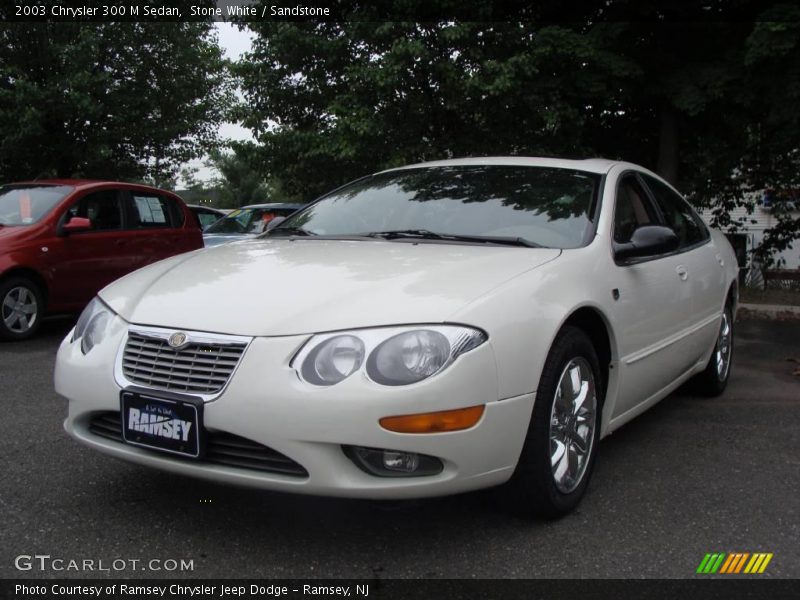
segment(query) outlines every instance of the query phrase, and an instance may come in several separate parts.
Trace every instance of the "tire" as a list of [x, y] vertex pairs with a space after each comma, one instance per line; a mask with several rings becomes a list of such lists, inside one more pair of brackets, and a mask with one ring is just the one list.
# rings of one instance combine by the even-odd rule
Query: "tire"
[[[518, 464], [506, 488], [511, 510], [519, 514], [542, 518], [555, 518], [567, 514], [578, 505], [588, 487], [598, 447], [603, 386], [599, 361], [592, 342], [583, 330], [567, 325], [557, 336], [546, 360], [538, 386], [531, 420]], [[576, 413], [581, 397], [584, 401]], [[568, 403], [556, 402], [566, 398]], [[562, 458], [558, 460], [559, 448]]]
[[708, 397], [715, 397], [720, 395], [725, 391], [730, 375], [732, 364], [734, 344], [734, 325], [731, 307], [727, 305], [724, 310], [715, 346], [705, 370], [693, 378], [691, 388], [697, 394]]
[[33, 336], [39, 328], [44, 310], [43, 297], [39, 287], [30, 280], [24, 277], [12, 277], [0, 282], [0, 339], [10, 341], [19, 341], [27, 339]]

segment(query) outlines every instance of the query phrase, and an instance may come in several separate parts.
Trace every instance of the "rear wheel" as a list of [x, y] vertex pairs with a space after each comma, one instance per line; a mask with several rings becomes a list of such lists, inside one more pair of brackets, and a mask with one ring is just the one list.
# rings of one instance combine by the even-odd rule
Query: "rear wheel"
[[0, 339], [13, 341], [26, 339], [34, 335], [39, 328], [44, 307], [41, 293], [37, 285], [25, 277], [12, 277], [0, 283]]
[[734, 329], [732, 310], [730, 306], [726, 306], [723, 312], [715, 346], [708, 364], [705, 370], [694, 378], [693, 385], [696, 392], [704, 396], [713, 397], [722, 394], [726, 388], [730, 375], [733, 352], [733, 339]]
[[534, 516], [552, 518], [568, 513], [577, 506], [586, 490], [594, 463], [599, 437], [601, 398], [602, 390], [598, 357], [590, 339], [582, 330], [568, 326], [559, 333], [547, 358], [537, 391], [531, 423], [517, 467], [507, 488], [515, 511]]

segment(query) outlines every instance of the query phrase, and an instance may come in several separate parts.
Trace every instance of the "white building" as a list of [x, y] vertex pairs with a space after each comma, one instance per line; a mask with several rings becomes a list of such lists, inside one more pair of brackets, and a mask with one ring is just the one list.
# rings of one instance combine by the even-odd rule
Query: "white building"
[[[740, 267], [749, 270], [751, 261], [751, 251], [759, 246], [764, 236], [764, 232], [775, 224], [778, 219], [776, 215], [778, 211], [790, 210], [793, 218], [797, 218], [800, 213], [800, 202], [776, 201], [768, 194], [760, 193], [753, 195], [751, 199], [754, 205], [753, 213], [749, 214], [745, 206], [740, 206], [731, 211], [730, 215], [732, 222], [741, 222], [742, 226], [738, 233], [728, 235], [737, 252], [740, 262]], [[796, 270], [800, 269], [800, 241], [796, 241], [793, 246], [774, 256], [781, 269]], [[710, 209], [704, 209], [699, 212], [706, 223], [710, 223], [713, 215]]]

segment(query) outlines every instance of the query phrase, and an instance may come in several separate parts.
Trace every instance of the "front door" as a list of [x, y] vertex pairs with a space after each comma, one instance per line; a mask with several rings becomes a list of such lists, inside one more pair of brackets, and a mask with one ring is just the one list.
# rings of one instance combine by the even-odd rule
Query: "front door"
[[77, 232], [55, 238], [52, 242], [48, 254], [48, 267], [52, 273], [53, 288], [52, 292], [59, 305], [79, 306], [85, 304], [103, 287], [135, 268], [137, 258], [134, 251], [128, 246], [124, 231], [123, 206], [120, 191], [115, 188], [88, 193], [78, 198], [67, 210], [60, 223], [64, 223], [74, 216], [88, 218], [91, 222], [91, 229], [84, 232]]
[[[618, 417], [650, 398], [670, 384], [691, 365], [691, 358], [687, 356], [684, 332], [691, 324], [692, 293], [685, 257], [677, 253], [670, 253], [629, 264], [617, 264], [612, 271], [611, 287], [618, 292], [618, 301], [614, 303], [614, 318], [618, 340], [621, 375], [614, 416]], [[617, 188], [613, 230], [614, 240], [619, 243], [629, 242], [635, 229], [643, 225], [663, 225], [662, 217], [636, 174], [628, 173], [621, 178]]]

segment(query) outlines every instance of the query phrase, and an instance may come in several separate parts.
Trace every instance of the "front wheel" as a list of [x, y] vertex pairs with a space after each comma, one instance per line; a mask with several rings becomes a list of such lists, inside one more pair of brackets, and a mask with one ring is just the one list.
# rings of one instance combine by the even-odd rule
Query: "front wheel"
[[41, 293], [36, 285], [26, 278], [20, 277], [12, 277], [0, 283], [0, 339], [13, 341], [26, 339], [35, 334], [39, 327], [43, 310], [43, 303]]
[[602, 397], [601, 373], [596, 352], [590, 339], [582, 330], [568, 326], [559, 333], [547, 358], [537, 390], [531, 422], [517, 467], [507, 487], [514, 510], [530, 515], [551, 518], [568, 513], [577, 506], [585, 492], [590, 478], [598, 446]]

